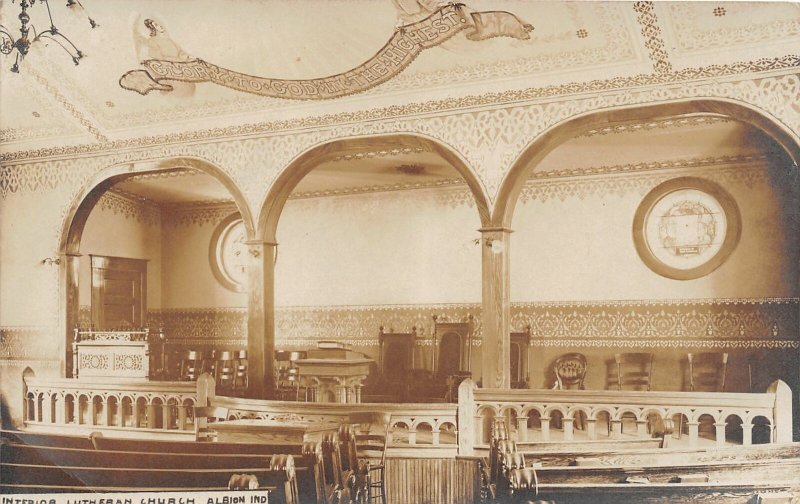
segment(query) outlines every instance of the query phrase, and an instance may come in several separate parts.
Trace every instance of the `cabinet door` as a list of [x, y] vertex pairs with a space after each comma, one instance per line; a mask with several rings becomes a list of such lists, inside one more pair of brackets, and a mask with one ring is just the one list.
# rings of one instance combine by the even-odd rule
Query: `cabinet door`
[[126, 327], [143, 327], [143, 315], [146, 310], [146, 260], [99, 256], [92, 256], [92, 320], [96, 329], [103, 330]]

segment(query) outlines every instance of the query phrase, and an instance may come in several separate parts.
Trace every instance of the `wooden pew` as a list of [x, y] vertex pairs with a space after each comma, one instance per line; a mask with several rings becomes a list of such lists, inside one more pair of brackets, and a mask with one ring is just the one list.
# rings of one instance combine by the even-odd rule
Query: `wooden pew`
[[[137, 469], [151, 469], [195, 471], [208, 469], [227, 470], [231, 473], [253, 473], [261, 478], [257, 470], [264, 471], [269, 467], [271, 454], [235, 453], [214, 453], [214, 445], [221, 445], [221, 451], [235, 451], [239, 444], [213, 443], [170, 443], [126, 440], [121, 444], [105, 438], [94, 438], [112, 441], [111, 445], [118, 447], [146, 449], [184, 448], [183, 452], [130, 451], [64, 448], [26, 445], [5, 440], [0, 445], [0, 460], [13, 465], [8, 467], [9, 479], [3, 472], [6, 483], [15, 481], [18, 471], [27, 468], [38, 477], [47, 473], [48, 479], [39, 481], [38, 491], [76, 491], [89, 483], [73, 479], [85, 477], [78, 469], [87, 468], [91, 474], [100, 473], [91, 469], [128, 469], [135, 475], [131, 489], [143, 487], [134, 480], [143, 474]], [[292, 446], [292, 451], [301, 452], [293, 458], [298, 490], [299, 502], [316, 504], [325, 500], [319, 500], [316, 476], [321, 473], [322, 455], [317, 443], [307, 443], [298, 447]], [[112, 485], [88, 485], [94, 488], [128, 488], [119, 486], [122, 482]], [[21, 491], [30, 486], [31, 482], [26, 480], [13, 486]], [[252, 451], [266, 451], [270, 446], [264, 445]], [[197, 454], [191, 452], [195, 445], [202, 445]], [[217, 475], [215, 483], [222, 483], [224, 477]], [[181, 488], [187, 484], [173, 486]], [[224, 485], [213, 488], [224, 489]], [[48, 485], [41, 486], [46, 480]], [[205, 479], [205, 485], [211, 480]]]
[[706, 449], [673, 449], [651, 450], [634, 450], [591, 454], [585, 453], [575, 457], [571, 465], [583, 466], [664, 465], [695, 464], [705, 462], [740, 461], [754, 461], [774, 459], [800, 459], [800, 443], [788, 443], [786, 444], [769, 444]]
[[561, 452], [539, 451], [525, 451], [524, 454], [529, 463], [535, 461], [546, 467], [553, 466], [588, 465], [592, 466], [605, 465], [649, 465], [689, 463], [703, 461], [744, 460], [752, 460], [778, 458], [800, 457], [800, 443], [778, 445], [774, 444], [743, 446], [734, 446], [722, 448], [674, 448], [652, 449], [637, 449], [590, 451], [569, 451]]
[[[650, 504], [706, 502], [716, 504], [740, 504], [760, 502], [758, 495], [787, 496], [786, 502], [790, 502], [800, 496], [800, 483], [795, 482], [719, 483], [660, 483], [642, 484], [620, 483], [605, 483], [535, 484], [532, 478], [523, 478], [513, 481], [510, 495], [498, 495], [498, 501], [507, 504], [526, 503], [532, 501], [551, 501], [560, 504], [615, 504], [631, 502]], [[533, 470], [527, 469], [520, 471], [529, 472]]]
[[298, 455], [302, 454], [302, 443], [283, 444], [238, 443], [155, 440], [127, 439], [116, 439], [99, 436], [92, 436], [94, 447], [101, 450], [114, 451], [172, 453], [209, 454], [245, 454], [270, 455], [279, 453], [284, 454]]
[[539, 484], [572, 483], [625, 483], [630, 478], [644, 478], [651, 483], [678, 483], [687, 479], [700, 482], [728, 483], [758, 481], [795, 481], [800, 484], [800, 459], [768, 459], [751, 461], [724, 461], [668, 465], [639, 466], [561, 467], [544, 467], [536, 469]]
[[87, 436], [73, 436], [54, 434], [35, 433], [22, 431], [4, 430], [0, 430], [0, 437], [13, 441], [30, 445], [45, 446], [68, 448], [74, 448], [93, 449], [92, 440]]
[[587, 440], [559, 441], [516, 441], [517, 450], [527, 455], [530, 452], [565, 452], [578, 453], [584, 451], [588, 452], [607, 451], [613, 451], [637, 449], [658, 449], [662, 447], [663, 438], [621, 438], [619, 439]]

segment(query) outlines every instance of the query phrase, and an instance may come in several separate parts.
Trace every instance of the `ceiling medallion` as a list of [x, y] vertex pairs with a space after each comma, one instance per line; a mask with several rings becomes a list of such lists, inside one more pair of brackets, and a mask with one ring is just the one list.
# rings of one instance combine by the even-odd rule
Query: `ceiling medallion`
[[[18, 18], [20, 22], [20, 36], [17, 40], [5, 26], [0, 25], [0, 52], [6, 55], [10, 55], [16, 50], [15, 62], [11, 68], [12, 73], [19, 73], [19, 65], [28, 53], [33, 44], [46, 38], [55, 42], [66, 51], [76, 65], [86, 55], [78, 49], [72, 41], [57, 28], [54, 22], [48, 0], [21, 0]], [[37, 33], [35, 28], [30, 22], [28, 11], [37, 1], [46, 7], [50, 25], [49, 29]], [[67, 0], [66, 6], [73, 10], [84, 10], [79, 0]], [[92, 18], [86, 15], [92, 29], [99, 26]], [[33, 38], [29, 39], [29, 31], [33, 30]]]
[[633, 228], [634, 243], [639, 256], [648, 267], [659, 275], [678, 280], [694, 279], [707, 275], [723, 264], [737, 245], [741, 232], [741, 222], [738, 208], [733, 198], [719, 185], [706, 179], [691, 177], [682, 177], [669, 180], [657, 186], [645, 196], [635, 214]]
[[425, 49], [435, 47], [464, 30], [469, 40], [478, 41], [502, 36], [529, 40], [533, 26], [524, 22], [511, 13], [503, 11], [475, 12], [458, 3], [450, 3], [437, 9], [424, 19], [398, 27], [385, 45], [368, 61], [346, 72], [322, 78], [294, 80], [257, 77], [229, 70], [183, 53], [156, 22], [149, 18], [144, 21], [156, 48], [168, 47], [176, 49], [175, 54], [165, 54], [160, 58], [147, 59], [141, 63], [144, 68], [128, 71], [119, 80], [120, 87], [145, 95], [154, 90], [174, 91], [171, 81], [193, 83], [212, 82], [238, 91], [277, 98], [300, 100], [320, 100], [337, 98], [363, 92], [386, 82], [400, 73]]

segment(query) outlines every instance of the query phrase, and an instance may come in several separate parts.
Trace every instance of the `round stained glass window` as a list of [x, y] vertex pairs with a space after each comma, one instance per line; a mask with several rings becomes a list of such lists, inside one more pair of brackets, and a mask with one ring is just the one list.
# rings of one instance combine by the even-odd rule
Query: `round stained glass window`
[[246, 232], [245, 227], [240, 215], [236, 213], [223, 220], [217, 227], [212, 236], [210, 250], [210, 262], [215, 276], [226, 288], [238, 292], [243, 292], [247, 279], [247, 257]]
[[643, 200], [636, 213], [633, 231], [635, 246], [641, 258], [650, 269], [663, 276], [675, 279], [692, 279], [706, 275], [718, 267], [726, 260], [737, 244], [741, 229], [739, 211], [733, 199], [718, 185], [708, 180], [691, 177], [683, 177], [664, 182], [652, 190]]

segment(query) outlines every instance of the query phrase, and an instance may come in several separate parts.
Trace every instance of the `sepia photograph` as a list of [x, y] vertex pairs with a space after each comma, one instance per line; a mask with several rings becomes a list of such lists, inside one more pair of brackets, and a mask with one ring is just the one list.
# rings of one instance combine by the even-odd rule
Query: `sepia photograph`
[[0, 0], [0, 504], [562, 504], [673, 503], [800, 504], [800, 3], [795, 1], [271, 0]]

